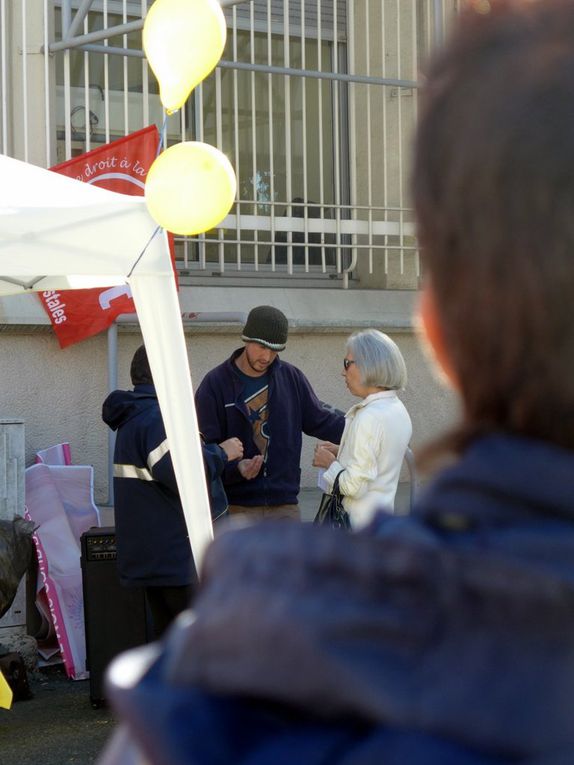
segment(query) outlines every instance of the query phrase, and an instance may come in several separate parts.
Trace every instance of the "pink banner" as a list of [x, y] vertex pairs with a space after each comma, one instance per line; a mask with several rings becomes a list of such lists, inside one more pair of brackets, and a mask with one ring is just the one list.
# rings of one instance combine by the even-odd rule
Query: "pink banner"
[[55, 651], [54, 642], [55, 637], [68, 676], [74, 679], [83, 679], [87, 677], [80, 542], [81, 533], [92, 527], [100, 525], [98, 510], [93, 502], [93, 470], [91, 466], [50, 465], [38, 463], [25, 471], [26, 517], [38, 525], [34, 537], [38, 559], [39, 575], [37, 587], [37, 602], [39, 611], [45, 618], [42, 635], [38, 636], [39, 650], [46, 660]]

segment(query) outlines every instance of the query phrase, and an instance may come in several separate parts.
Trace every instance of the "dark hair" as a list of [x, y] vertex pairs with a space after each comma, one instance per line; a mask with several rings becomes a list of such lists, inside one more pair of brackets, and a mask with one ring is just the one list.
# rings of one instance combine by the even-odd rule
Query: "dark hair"
[[461, 448], [477, 432], [501, 430], [539, 438], [574, 449], [574, 318], [571, 305], [574, 292], [574, 2], [570, 0], [534, 0], [527, 3], [514, 0], [475, 0], [463, 13], [448, 44], [431, 63], [421, 99], [420, 119], [416, 138], [413, 189], [422, 255], [430, 280], [449, 358], [463, 396], [464, 425], [450, 439], [450, 446]]
[[146, 350], [144, 345], [142, 345], [136, 350], [131, 363], [130, 372], [131, 380], [133, 385], [142, 384], [153, 384], [153, 379], [148, 359]]

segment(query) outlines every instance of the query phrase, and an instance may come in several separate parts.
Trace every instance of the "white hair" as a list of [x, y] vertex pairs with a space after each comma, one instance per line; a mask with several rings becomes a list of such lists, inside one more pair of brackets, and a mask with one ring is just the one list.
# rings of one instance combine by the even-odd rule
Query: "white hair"
[[361, 375], [363, 386], [386, 388], [392, 390], [404, 389], [407, 383], [407, 372], [404, 359], [396, 343], [387, 335], [377, 329], [368, 329], [354, 333], [348, 338], [345, 348], [353, 354], [354, 360]]

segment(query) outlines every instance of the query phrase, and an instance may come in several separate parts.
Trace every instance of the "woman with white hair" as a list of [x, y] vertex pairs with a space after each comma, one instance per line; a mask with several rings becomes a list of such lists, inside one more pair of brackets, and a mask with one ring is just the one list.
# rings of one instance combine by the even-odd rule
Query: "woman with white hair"
[[393, 511], [402, 462], [412, 434], [412, 425], [408, 412], [396, 393], [405, 387], [407, 379], [406, 365], [399, 349], [392, 339], [379, 330], [370, 329], [354, 333], [347, 341], [343, 373], [347, 387], [352, 394], [362, 399], [347, 412], [345, 428], [340, 446], [325, 442], [317, 445], [312, 465], [326, 469], [323, 479], [330, 491], [339, 475], [339, 489], [343, 497], [343, 504], [349, 515], [352, 528], [357, 529], [367, 525], [378, 509]]

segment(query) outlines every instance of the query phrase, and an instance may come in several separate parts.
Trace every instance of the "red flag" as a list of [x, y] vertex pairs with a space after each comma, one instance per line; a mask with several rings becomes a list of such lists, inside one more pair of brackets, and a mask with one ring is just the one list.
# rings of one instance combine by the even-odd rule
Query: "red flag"
[[[159, 132], [154, 124], [113, 142], [100, 147], [51, 168], [54, 171], [87, 183], [128, 195], [143, 195], [147, 173], [157, 154], [159, 143]], [[108, 328], [120, 314], [136, 312], [128, 285], [109, 288], [97, 288], [81, 290], [49, 291], [38, 293], [40, 300], [50, 319], [60, 345], [63, 348], [92, 336]], [[170, 244], [173, 260], [173, 243], [170, 236]]]

